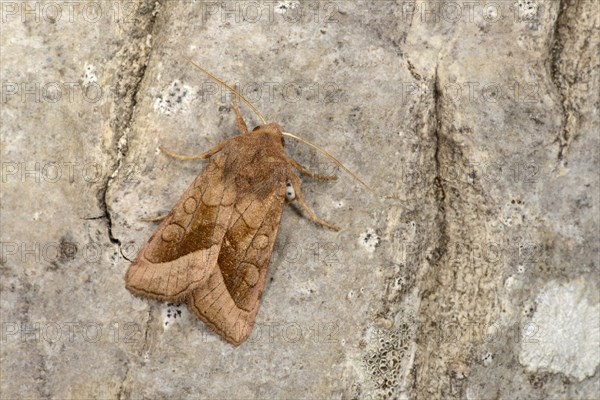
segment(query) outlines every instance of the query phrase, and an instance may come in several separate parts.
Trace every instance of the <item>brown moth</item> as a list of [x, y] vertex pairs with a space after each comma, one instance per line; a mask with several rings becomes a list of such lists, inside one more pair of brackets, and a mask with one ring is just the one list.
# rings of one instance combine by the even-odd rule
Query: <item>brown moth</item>
[[[135, 295], [146, 298], [187, 304], [189, 309], [211, 329], [223, 338], [236, 346], [242, 343], [251, 332], [259, 306], [286, 196], [286, 184], [291, 183], [295, 197], [310, 219], [333, 230], [340, 229], [320, 219], [305, 203], [296, 171], [321, 179], [337, 178], [313, 173], [284, 153], [284, 135], [296, 138], [324, 152], [341, 167], [364, 184], [324, 150], [282, 130], [277, 123], [268, 123], [256, 109], [234, 89], [188, 59], [196, 67], [233, 92], [233, 104], [240, 135], [224, 140], [208, 152], [189, 156], [175, 154], [161, 147], [167, 155], [181, 159], [212, 159], [182, 196], [168, 215], [153, 220], [163, 220], [130, 267], [125, 276], [126, 288]], [[249, 131], [238, 109], [237, 97], [243, 100], [264, 123]]]

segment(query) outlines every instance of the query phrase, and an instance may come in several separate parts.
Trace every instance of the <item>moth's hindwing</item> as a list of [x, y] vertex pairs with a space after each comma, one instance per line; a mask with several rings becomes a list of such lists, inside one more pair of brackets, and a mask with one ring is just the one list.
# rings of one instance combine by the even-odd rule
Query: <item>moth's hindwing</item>
[[188, 299], [189, 309], [213, 330], [231, 343], [238, 345], [248, 337], [252, 329], [259, 306], [276, 237], [279, 227], [285, 196], [285, 178], [282, 174], [280, 178], [273, 179], [270, 184], [271, 190], [265, 197], [264, 193], [254, 192], [240, 194], [236, 200], [233, 209], [230, 222], [224, 237], [217, 263], [210, 271], [208, 280], [193, 291]]
[[191, 292], [205, 281], [216, 265], [224, 235], [228, 227], [236, 195], [234, 185], [223, 180], [222, 173], [226, 155], [220, 153], [211, 161], [182, 196], [167, 217], [162, 222], [126, 273], [126, 287], [135, 295], [166, 301], [183, 301]]

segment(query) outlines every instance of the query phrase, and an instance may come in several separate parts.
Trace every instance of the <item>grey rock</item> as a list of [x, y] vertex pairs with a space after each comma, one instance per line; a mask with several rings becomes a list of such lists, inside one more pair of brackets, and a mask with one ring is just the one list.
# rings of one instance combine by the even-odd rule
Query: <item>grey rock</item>
[[[594, 398], [600, 389], [598, 371], [600, 334], [598, 261], [599, 185], [599, 10], [595, 1], [401, 2], [392, 1], [322, 2], [146, 2], [2, 2], [1, 214], [2, 218], [0, 392], [2, 398], [468, 398]], [[159, 144], [179, 153], [200, 153], [237, 134], [230, 94], [186, 63], [183, 54], [238, 88], [270, 120], [328, 150], [375, 189], [370, 193], [338, 169], [330, 160], [303, 144], [286, 139], [287, 153], [317, 173], [337, 172], [341, 178], [331, 183], [303, 177], [303, 194], [318, 215], [343, 227], [338, 234], [314, 224], [294, 205], [285, 208], [260, 311], [251, 337], [237, 349], [222, 340], [182, 307], [133, 297], [124, 287], [125, 270], [157, 226], [140, 219], [167, 213], [206, 162], [173, 160], [158, 150]], [[251, 128], [260, 122], [247, 107], [241, 109]]]

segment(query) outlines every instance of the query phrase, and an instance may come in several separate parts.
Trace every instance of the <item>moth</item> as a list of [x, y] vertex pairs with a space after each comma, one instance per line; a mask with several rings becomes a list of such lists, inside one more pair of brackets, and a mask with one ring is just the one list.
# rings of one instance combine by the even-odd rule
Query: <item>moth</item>
[[[296, 200], [310, 219], [323, 226], [338, 231], [338, 227], [319, 218], [307, 205], [303, 197], [297, 172], [316, 178], [330, 180], [337, 177], [312, 172], [284, 153], [284, 136], [295, 138], [323, 152], [330, 157], [343, 169], [368, 188], [363, 182], [323, 149], [282, 129], [277, 123], [270, 123], [236, 90], [192, 61], [186, 59], [195, 67], [231, 91], [239, 135], [222, 141], [209, 151], [194, 155], [180, 155], [161, 147], [162, 152], [177, 159], [210, 159], [209, 163], [184, 193], [170, 212], [165, 216], [152, 219], [163, 220], [128, 269], [125, 276], [126, 288], [135, 296], [169, 302], [186, 303], [190, 311], [224, 339], [237, 346], [247, 339], [252, 329], [258, 311], [287, 193], [288, 200]], [[240, 113], [237, 101], [238, 96], [252, 109], [263, 123], [250, 131]]]

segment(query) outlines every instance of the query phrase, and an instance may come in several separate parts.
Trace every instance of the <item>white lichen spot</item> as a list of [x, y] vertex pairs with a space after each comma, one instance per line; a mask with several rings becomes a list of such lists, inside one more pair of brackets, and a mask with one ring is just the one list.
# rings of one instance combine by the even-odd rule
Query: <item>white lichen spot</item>
[[187, 311], [183, 305], [175, 303], [167, 303], [165, 309], [164, 307], [162, 311], [163, 325], [163, 329], [167, 330], [174, 325], [179, 323], [185, 315], [183, 314]]
[[409, 221], [407, 224], [407, 229], [409, 236], [414, 237], [416, 234], [416, 222], [414, 221]]
[[513, 292], [513, 291], [522, 289], [523, 285], [523, 281], [519, 279], [516, 275], [511, 275], [505, 280], [504, 285], [505, 289], [509, 292]]
[[364, 246], [367, 250], [372, 253], [379, 244], [380, 242], [380, 237], [376, 234], [374, 230], [370, 228], [368, 228], [366, 233], [364, 233], [359, 236], [359, 240], [360, 244]]
[[364, 398], [403, 398], [399, 395], [405, 392], [410, 374], [410, 366], [413, 362], [416, 346], [413, 341], [414, 335], [413, 322], [399, 321], [397, 325], [390, 329], [369, 328], [365, 336], [366, 348], [363, 354], [363, 361], [362, 366], [368, 378]]
[[527, 210], [523, 201], [519, 199], [512, 198], [512, 199], [504, 204], [501, 208], [498, 217], [502, 225], [506, 227], [509, 227], [513, 225], [520, 225], [523, 223]]
[[525, 271], [525, 266], [521, 264], [519, 264], [516, 269], [519, 274], [523, 274]]
[[285, 13], [289, 10], [291, 10], [295, 9], [300, 6], [300, 2], [298, 1], [291, 1], [287, 0], [289, 1], [279, 1], [276, 6], [275, 4], [274, 11], [280, 14], [284, 14]]
[[523, 327], [521, 347], [519, 358], [521, 364], [525, 366], [531, 371], [542, 369], [567, 375], [582, 381], [587, 377], [593, 376], [600, 361], [600, 324], [598, 320], [600, 313], [600, 306], [597, 295], [593, 295], [593, 289], [588, 288], [588, 281], [581, 279], [567, 283], [551, 282], [546, 285], [536, 298], [536, 307], [530, 322]]
[[179, 112], [186, 111], [191, 100], [192, 89], [188, 86], [183, 84], [178, 80], [174, 80], [171, 85], [162, 91], [162, 93], [158, 94], [154, 102], [153, 107], [156, 112], [162, 113], [168, 115], [174, 114]]
[[96, 73], [96, 67], [93, 65], [89, 64], [85, 64], [84, 70], [84, 74], [82, 80], [82, 85], [84, 88], [88, 86], [93, 83], [97, 83], [98, 79]]
[[519, 20], [529, 20], [533, 19], [536, 15], [538, 10], [538, 5], [537, 1], [533, 0], [519, 0], [514, 4]]
[[482, 357], [482, 361], [485, 366], [488, 366], [492, 364], [493, 358], [493, 354], [490, 352], [486, 352]]
[[582, 234], [580, 230], [576, 225], [572, 224], [560, 224], [556, 227], [558, 228], [558, 233], [562, 236], [568, 239], [573, 241], [578, 244], [583, 244], [586, 238]]
[[[90, 101], [96, 101], [102, 96], [102, 92], [100, 88], [98, 83], [98, 79], [96, 73], [96, 66], [86, 63], [84, 67], [84, 72], [82, 77], [80, 81], [82, 90], [86, 98]], [[52, 96], [51, 92], [49, 95]]]
[[535, 311], [535, 307], [536, 307], [533, 301], [529, 300], [531, 301], [526, 301], [524, 305], [523, 304], [522, 312], [521, 312], [523, 316], [527, 318], [531, 318], [533, 315]]
[[128, 140], [126, 135], [123, 135], [119, 140], [117, 143], [117, 147], [120, 153], [122, 154], [126, 151], [128, 144]]
[[310, 282], [309, 282], [304, 285], [300, 286], [296, 289], [297, 293], [303, 297], [309, 297], [313, 295], [316, 291], [316, 289], [314, 283]]
[[480, 393], [478, 385], [468, 386], [465, 392], [465, 396], [467, 400], [479, 400], [483, 397]]
[[401, 276], [400, 276], [395, 279], [394, 279], [392, 287], [393, 290], [398, 291], [402, 289], [406, 284], [406, 280], [405, 277]]
[[152, 12], [152, 16], [155, 17], [160, 11], [161, 7], [161, 3], [157, 1], [156, 0], [153, 11]]
[[295, 191], [292, 185], [292, 183], [288, 180], [286, 184], [286, 199], [289, 201], [293, 201], [295, 198]]
[[374, 322], [376, 326], [383, 329], [388, 330], [392, 328], [394, 323], [391, 319], [382, 317], [377, 317], [379, 318], [375, 318]]

